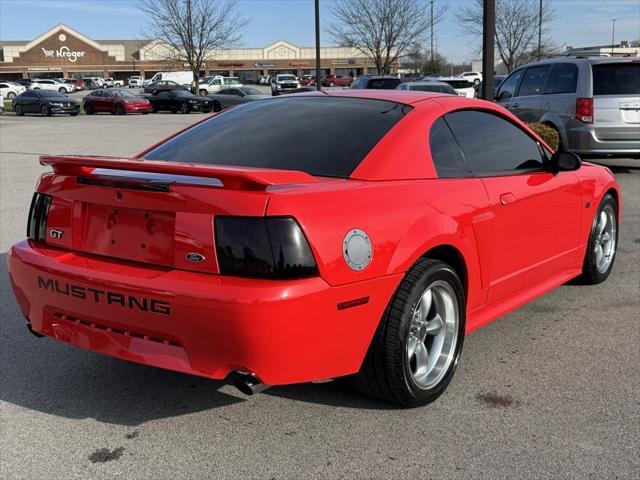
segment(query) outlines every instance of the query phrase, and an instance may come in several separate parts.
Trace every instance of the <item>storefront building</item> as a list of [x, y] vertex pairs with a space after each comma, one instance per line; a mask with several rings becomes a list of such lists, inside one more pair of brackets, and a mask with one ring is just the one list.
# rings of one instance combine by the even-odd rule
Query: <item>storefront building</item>
[[[149, 78], [158, 72], [188, 70], [188, 66], [183, 63], [167, 59], [167, 47], [157, 40], [94, 40], [61, 23], [31, 41], [0, 41], [0, 78], [7, 80], [21, 78], [52, 78], [111, 77], [124, 80], [133, 75]], [[262, 75], [281, 73], [291, 73], [299, 76], [315, 73], [315, 48], [298, 47], [281, 39], [263, 48], [236, 48], [210, 51], [201, 75], [214, 75], [237, 76], [247, 83], [255, 81]], [[323, 74], [349, 75], [354, 76], [377, 73], [374, 63], [363, 53], [351, 48], [339, 47], [322, 47], [321, 52], [321, 67]]]

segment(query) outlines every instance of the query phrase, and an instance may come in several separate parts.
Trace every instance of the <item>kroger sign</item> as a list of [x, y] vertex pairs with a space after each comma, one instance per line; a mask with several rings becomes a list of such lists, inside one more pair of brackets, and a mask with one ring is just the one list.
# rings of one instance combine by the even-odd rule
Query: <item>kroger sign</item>
[[84, 57], [85, 53], [84, 51], [71, 51], [67, 46], [63, 46], [56, 50], [49, 50], [42, 48], [43, 53], [46, 58], [67, 58], [69, 62], [76, 62], [78, 58]]

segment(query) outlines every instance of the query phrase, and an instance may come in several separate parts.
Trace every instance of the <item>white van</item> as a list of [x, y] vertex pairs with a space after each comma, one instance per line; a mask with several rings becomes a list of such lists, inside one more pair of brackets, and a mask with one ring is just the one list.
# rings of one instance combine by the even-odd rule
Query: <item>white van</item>
[[175, 82], [181, 85], [190, 86], [193, 80], [193, 72], [189, 71], [179, 71], [175, 72], [159, 72], [154, 75], [147, 83], [154, 83], [158, 81], [165, 80], [170, 80]]

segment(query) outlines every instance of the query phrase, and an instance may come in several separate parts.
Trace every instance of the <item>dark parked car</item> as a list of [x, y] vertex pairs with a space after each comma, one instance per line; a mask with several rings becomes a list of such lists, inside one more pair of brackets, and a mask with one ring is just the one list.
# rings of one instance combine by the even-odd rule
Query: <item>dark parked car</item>
[[208, 97], [212, 101], [213, 111], [218, 111], [232, 106], [266, 98], [271, 98], [271, 96], [265, 94], [256, 88], [246, 87], [240, 87], [236, 88], [226, 88], [221, 90], [215, 94], [209, 94]]
[[328, 76], [323, 77], [321, 81], [321, 85], [330, 87], [337, 86], [350, 86], [354, 79], [350, 76], [330, 75], [326, 75]]
[[45, 90], [40, 89], [36, 90], [28, 90], [14, 98], [12, 102], [12, 108], [19, 117], [27, 113], [38, 113], [44, 116], [50, 116], [53, 114], [69, 114], [75, 117], [80, 111], [80, 103], [74, 99], [68, 96], [52, 90]]
[[[498, 89], [506, 77], [506, 75], [496, 75], [494, 76], [493, 85], [493, 95], [495, 96]], [[482, 98], [483, 96], [484, 87], [484, 83], [480, 83], [477, 87], [476, 92], [476, 98]]]
[[161, 80], [156, 82], [148, 84], [144, 88], [144, 92], [154, 94], [161, 91], [176, 90], [188, 90], [188, 88], [176, 82], [169, 80]]
[[359, 76], [353, 82], [350, 88], [355, 89], [387, 89], [389, 90], [394, 89], [402, 82], [399, 78], [391, 76]]
[[153, 111], [150, 103], [146, 98], [142, 98], [131, 93], [130, 91], [122, 89], [111, 89], [107, 90], [102, 89], [95, 90], [83, 99], [84, 105], [84, 109], [87, 114], [94, 114], [100, 112], [108, 112], [114, 114], [123, 115], [127, 113], [141, 113], [146, 114]]
[[413, 91], [419, 91], [441, 93], [446, 94], [457, 95], [455, 89], [448, 84], [443, 82], [431, 81], [422, 81], [418, 82], [406, 82], [401, 84], [396, 87], [396, 90]]
[[179, 111], [182, 113], [189, 113], [192, 111], [201, 111], [208, 114], [213, 108], [213, 101], [208, 97], [203, 97], [195, 95], [186, 89], [175, 89], [171, 90], [160, 91], [153, 95], [145, 97], [152, 105], [153, 112], [162, 111], [171, 111], [173, 114]]

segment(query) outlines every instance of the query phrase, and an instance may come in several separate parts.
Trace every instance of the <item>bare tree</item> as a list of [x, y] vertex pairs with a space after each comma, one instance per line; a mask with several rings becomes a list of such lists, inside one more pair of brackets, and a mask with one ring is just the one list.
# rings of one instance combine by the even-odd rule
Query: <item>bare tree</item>
[[145, 33], [145, 37], [159, 40], [164, 45], [159, 51], [164, 58], [186, 64], [193, 73], [192, 89], [196, 94], [200, 72], [204, 67], [205, 61], [211, 57], [212, 50], [232, 46], [238, 42], [246, 21], [238, 14], [235, 0], [139, 0], [141, 9], [149, 18], [149, 26]]
[[[398, 59], [413, 51], [424, 42], [424, 37], [431, 24], [431, 14], [426, 2], [411, 0], [338, 0], [333, 8], [329, 32], [337, 44], [354, 48], [369, 56], [374, 62], [379, 73], [386, 74], [390, 72], [391, 67]], [[441, 6], [434, 13], [433, 25], [437, 24], [443, 16], [445, 7]]]
[[[496, 31], [495, 40], [497, 49], [502, 61], [509, 72], [529, 59], [529, 53], [537, 48], [537, 43], [539, 23], [539, 0], [496, 0]], [[482, 33], [483, 0], [473, 0], [473, 2], [461, 8], [456, 17], [466, 31], [480, 38]], [[543, 0], [542, 9], [542, 29], [543, 45], [550, 44], [547, 31], [545, 26], [554, 18], [554, 11], [548, 0]]]

